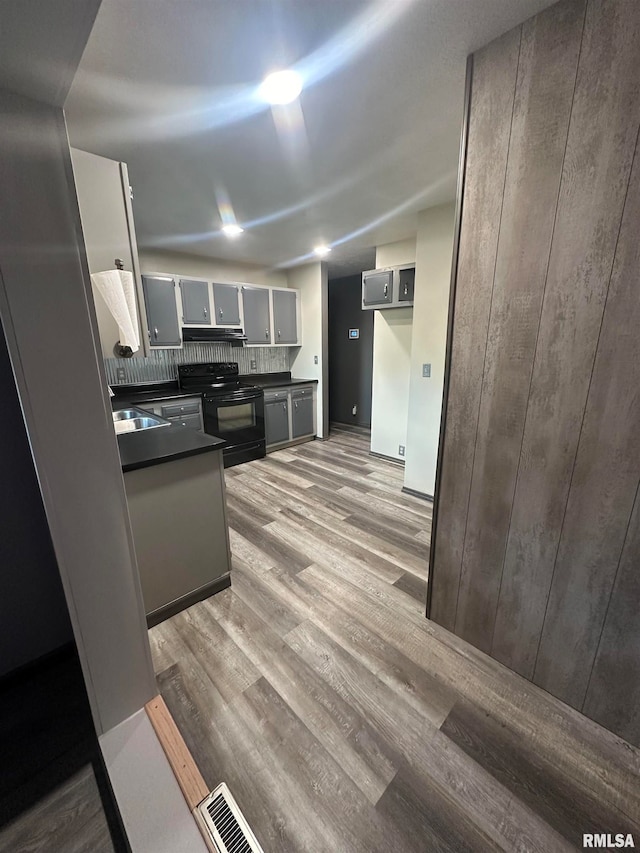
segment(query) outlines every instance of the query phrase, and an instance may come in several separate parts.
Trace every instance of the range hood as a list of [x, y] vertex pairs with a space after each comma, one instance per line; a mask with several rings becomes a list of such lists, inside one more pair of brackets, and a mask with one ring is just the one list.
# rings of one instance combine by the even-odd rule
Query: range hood
[[199, 327], [182, 327], [182, 338], [184, 342], [230, 343], [233, 346], [242, 346], [247, 339], [243, 329], [218, 327], [213, 328]]

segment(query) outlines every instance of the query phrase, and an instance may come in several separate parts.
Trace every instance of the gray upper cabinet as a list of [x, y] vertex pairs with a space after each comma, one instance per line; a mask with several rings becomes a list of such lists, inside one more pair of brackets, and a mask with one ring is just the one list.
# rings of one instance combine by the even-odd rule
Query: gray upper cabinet
[[213, 292], [215, 316], [214, 323], [220, 326], [236, 326], [240, 325], [239, 297], [239, 289], [237, 285], [219, 283], [213, 282]]
[[376, 271], [363, 274], [363, 302], [365, 306], [382, 305], [387, 304], [392, 302], [393, 294], [393, 270], [386, 271]]
[[150, 343], [150, 347], [180, 347], [181, 339], [176, 300], [175, 281], [172, 277], [144, 275], [142, 276]]
[[294, 344], [298, 342], [297, 321], [297, 292], [293, 291], [273, 290], [274, 338], [273, 344]]
[[415, 278], [415, 267], [408, 267], [399, 270], [399, 282], [398, 301], [406, 303], [409, 302], [413, 303], [414, 298]]
[[271, 324], [269, 300], [269, 290], [265, 289], [243, 285], [242, 290], [244, 317], [244, 330], [249, 344], [257, 344], [268, 345], [272, 343], [270, 330]]
[[180, 279], [180, 285], [182, 300], [182, 319], [184, 324], [211, 325], [211, 316], [208, 284], [206, 281], [186, 279]]

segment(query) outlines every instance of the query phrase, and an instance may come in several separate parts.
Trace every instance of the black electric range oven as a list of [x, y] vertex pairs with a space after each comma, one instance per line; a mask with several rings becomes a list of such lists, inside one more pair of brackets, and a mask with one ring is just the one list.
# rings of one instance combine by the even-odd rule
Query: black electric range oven
[[266, 452], [263, 391], [259, 387], [240, 383], [237, 377], [239, 372], [237, 363], [204, 363], [178, 365], [179, 384], [182, 390], [203, 394], [204, 432], [224, 439], [227, 443], [223, 451], [224, 466], [229, 467], [247, 461], [264, 457]]

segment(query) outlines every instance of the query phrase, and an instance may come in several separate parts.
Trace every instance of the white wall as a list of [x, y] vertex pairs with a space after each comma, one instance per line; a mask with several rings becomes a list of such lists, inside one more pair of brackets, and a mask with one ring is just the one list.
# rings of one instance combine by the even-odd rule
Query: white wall
[[371, 448], [372, 452], [401, 460], [399, 445], [407, 446], [407, 425], [412, 327], [412, 308], [375, 310], [374, 330]]
[[[302, 346], [291, 351], [291, 371], [294, 378], [318, 379], [317, 394], [317, 435], [322, 438], [328, 437], [328, 279], [326, 263], [318, 262], [290, 269], [287, 275], [289, 287], [299, 289], [301, 304]], [[318, 363], [314, 363], [317, 355]]]
[[[379, 310], [374, 312], [374, 336], [371, 435], [371, 451], [400, 460], [399, 447], [407, 445], [407, 420], [409, 404], [409, 384], [413, 308]], [[379, 246], [376, 250], [376, 268], [415, 262], [416, 238], [409, 239]]]
[[[444, 368], [455, 211], [453, 203], [424, 210], [419, 215], [416, 249], [416, 281], [413, 314], [413, 331], [411, 351], [406, 463], [405, 468], [405, 487], [430, 495], [434, 494], [444, 375]], [[422, 363], [431, 363], [431, 378], [422, 378]]]
[[272, 270], [256, 265], [239, 263], [185, 253], [160, 250], [140, 249], [139, 254], [140, 267], [142, 273], [163, 272], [201, 278], [240, 281], [249, 283], [279, 287], [288, 287], [287, 274], [283, 271]]

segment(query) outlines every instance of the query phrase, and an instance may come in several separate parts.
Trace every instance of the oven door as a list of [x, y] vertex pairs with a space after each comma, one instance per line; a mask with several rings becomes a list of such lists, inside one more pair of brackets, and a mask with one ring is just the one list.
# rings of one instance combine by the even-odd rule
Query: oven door
[[229, 449], [242, 445], [263, 440], [265, 436], [264, 413], [264, 399], [262, 389], [246, 389], [228, 394], [204, 395], [204, 420], [205, 432], [225, 440]]

